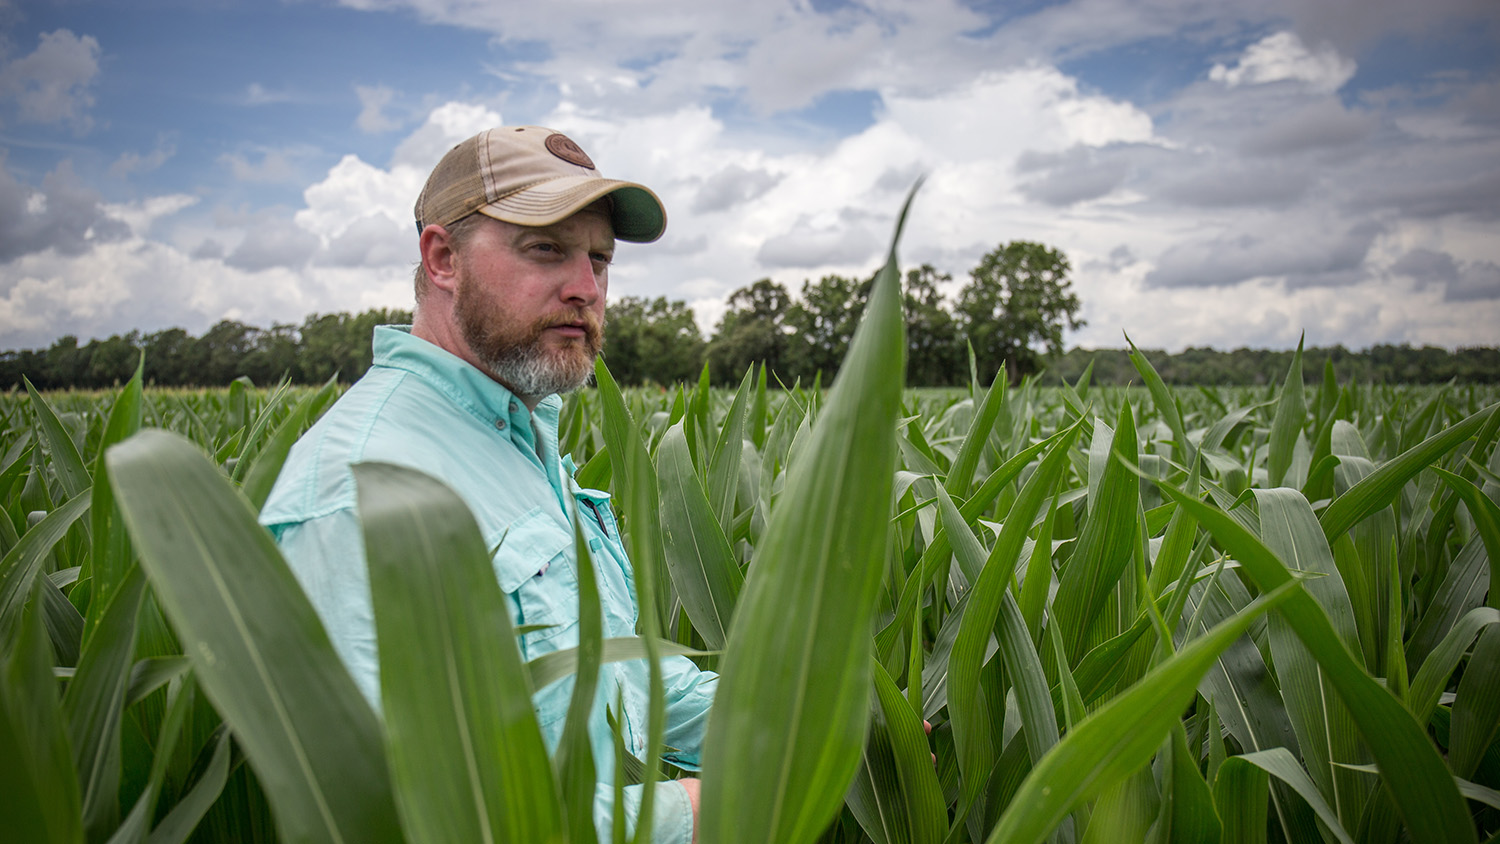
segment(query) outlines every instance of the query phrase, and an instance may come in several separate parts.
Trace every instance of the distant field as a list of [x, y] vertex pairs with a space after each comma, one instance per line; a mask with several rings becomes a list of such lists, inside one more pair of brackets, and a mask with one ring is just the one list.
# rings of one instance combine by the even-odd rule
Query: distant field
[[[574, 455], [582, 486], [611, 490], [640, 571], [644, 627], [725, 672], [705, 778], [705, 822], [725, 840], [888, 842], [1145, 840], [1179, 841], [1482, 840], [1500, 828], [1500, 611], [1490, 588], [1500, 548], [1500, 387], [1380, 387], [1300, 380], [1258, 388], [1166, 388], [1140, 358], [1138, 387], [979, 387], [891, 392], [894, 426], [880, 416], [882, 383], [900, 383], [890, 358], [856, 349], [844, 370], [857, 392], [776, 391], [749, 377], [741, 389], [588, 390], [567, 397], [561, 449]], [[0, 394], [0, 655], [5, 673], [0, 719], [9, 787], [0, 791], [0, 815], [28, 841], [138, 840], [265, 841], [303, 829], [315, 839], [360, 817], [391, 819], [384, 841], [423, 837], [412, 777], [464, 776], [451, 747], [414, 762], [372, 715], [334, 716], [364, 701], [325, 675], [337, 669], [304, 604], [260, 586], [293, 583], [252, 520], [292, 440], [335, 398], [336, 388], [258, 389], [241, 384], [223, 389]], [[490, 781], [489, 807], [541, 806], [539, 826], [584, 841], [566, 789], [538, 756], [534, 778]], [[166, 429], [176, 437], [142, 437], [102, 458], [106, 449], [142, 429]], [[287, 711], [275, 717], [246, 703], [281, 695]], [[256, 662], [238, 660], [234, 641], [266, 648]], [[229, 586], [194, 593], [206, 568]], [[297, 689], [328, 688], [298, 705]], [[352, 767], [378, 772], [343, 783]]]

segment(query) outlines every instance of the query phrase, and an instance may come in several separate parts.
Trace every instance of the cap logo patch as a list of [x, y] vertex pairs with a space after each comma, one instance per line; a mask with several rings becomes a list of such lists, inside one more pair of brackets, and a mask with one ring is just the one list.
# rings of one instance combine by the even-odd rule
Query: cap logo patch
[[545, 145], [549, 152], [568, 163], [591, 169], [596, 169], [594, 163], [586, 153], [573, 141], [561, 133], [554, 133], [546, 138]]

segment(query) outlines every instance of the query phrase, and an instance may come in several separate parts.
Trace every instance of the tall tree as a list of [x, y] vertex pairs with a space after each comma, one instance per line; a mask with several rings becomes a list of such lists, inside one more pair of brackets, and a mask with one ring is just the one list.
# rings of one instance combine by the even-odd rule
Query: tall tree
[[786, 325], [792, 329], [791, 347], [797, 359], [796, 375], [809, 377], [820, 370], [823, 374], [823, 382], [828, 383], [836, 375], [864, 309], [874, 277], [864, 281], [835, 275], [827, 275], [816, 282], [804, 281], [800, 300], [787, 308]]
[[749, 286], [736, 290], [728, 299], [728, 310], [722, 318], [708, 349], [711, 376], [716, 383], [737, 383], [752, 363], [764, 362], [775, 377], [787, 382], [794, 376], [791, 370], [791, 327], [787, 325], [787, 313], [792, 300], [785, 287], [768, 279], [762, 279]]
[[952, 282], [952, 275], [938, 272], [931, 264], [923, 264], [920, 268], [909, 270], [906, 275], [904, 297], [908, 345], [908, 383], [915, 386], [938, 386], [962, 383], [967, 373], [965, 349], [953, 315], [946, 306], [938, 285]]
[[682, 301], [668, 301], [664, 296], [651, 299], [628, 296], [609, 304], [604, 357], [616, 381], [634, 385], [649, 382], [668, 384], [694, 378], [702, 368], [706, 346], [693, 313]]
[[971, 281], [960, 290], [956, 316], [973, 344], [980, 373], [994, 373], [1003, 362], [1012, 380], [1039, 371], [1044, 357], [1062, 354], [1062, 328], [1078, 329], [1086, 323], [1075, 315], [1082, 304], [1071, 289], [1069, 260], [1060, 251], [1030, 241], [1012, 241], [988, 253], [970, 273]]

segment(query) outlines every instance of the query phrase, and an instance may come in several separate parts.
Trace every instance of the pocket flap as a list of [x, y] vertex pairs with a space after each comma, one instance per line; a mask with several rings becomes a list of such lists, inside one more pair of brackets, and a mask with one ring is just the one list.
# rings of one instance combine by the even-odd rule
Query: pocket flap
[[572, 542], [572, 536], [555, 523], [540, 507], [515, 521], [498, 539], [499, 547], [494, 556], [494, 566], [499, 584], [504, 592], [513, 593], [530, 578], [536, 575]]

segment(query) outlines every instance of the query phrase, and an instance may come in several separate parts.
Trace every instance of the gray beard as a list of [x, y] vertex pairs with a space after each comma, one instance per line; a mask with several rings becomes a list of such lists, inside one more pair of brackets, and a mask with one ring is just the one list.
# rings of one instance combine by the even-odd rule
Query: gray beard
[[508, 387], [512, 392], [524, 399], [538, 400], [552, 394], [569, 392], [587, 384], [593, 373], [592, 365], [574, 367], [563, 361], [551, 360], [534, 346], [514, 345], [495, 355], [486, 354], [476, 349], [480, 362], [489, 375]]

